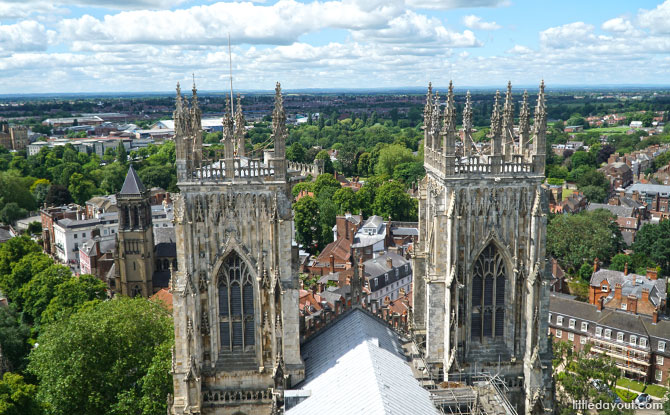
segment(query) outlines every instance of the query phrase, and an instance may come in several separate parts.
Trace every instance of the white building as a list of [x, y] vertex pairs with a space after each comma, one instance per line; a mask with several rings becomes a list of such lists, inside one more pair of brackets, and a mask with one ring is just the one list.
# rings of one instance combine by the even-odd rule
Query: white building
[[76, 269], [79, 265], [79, 248], [88, 240], [92, 238], [92, 232], [97, 229], [101, 238], [110, 238], [114, 236], [118, 229], [118, 212], [100, 214], [97, 218], [72, 220], [74, 219], [61, 219], [54, 223], [53, 227], [54, 231], [54, 241], [56, 248], [56, 255], [60, 262], [67, 264]]
[[364, 267], [365, 280], [370, 293], [367, 298], [368, 304], [375, 308], [374, 304], [383, 305], [387, 300], [392, 301], [399, 297], [401, 288], [406, 293], [411, 292], [412, 276], [412, 268], [410, 262], [402, 256], [392, 252], [385, 252], [363, 263]]
[[379, 253], [385, 251], [386, 226], [382, 217], [374, 215], [368, 218], [361, 228], [356, 233], [354, 237], [354, 242], [351, 247], [359, 252], [364, 256], [368, 257], [375, 256]]

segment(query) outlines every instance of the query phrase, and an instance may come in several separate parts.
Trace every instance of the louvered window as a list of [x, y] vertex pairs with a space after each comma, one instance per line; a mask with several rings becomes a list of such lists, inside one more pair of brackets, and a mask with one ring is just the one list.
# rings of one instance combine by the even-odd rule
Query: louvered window
[[473, 271], [472, 288], [471, 339], [481, 341], [486, 337], [502, 337], [504, 333], [505, 313], [505, 294], [506, 272], [503, 258], [497, 251], [493, 244], [489, 244], [482, 252], [475, 262]]
[[221, 347], [228, 350], [245, 350], [251, 348], [255, 343], [254, 293], [252, 277], [246, 264], [237, 254], [231, 253], [224, 262], [218, 274], [219, 315]]

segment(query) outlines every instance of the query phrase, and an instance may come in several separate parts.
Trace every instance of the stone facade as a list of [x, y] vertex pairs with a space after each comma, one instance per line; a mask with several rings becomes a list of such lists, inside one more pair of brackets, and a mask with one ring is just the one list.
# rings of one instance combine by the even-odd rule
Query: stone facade
[[239, 100], [236, 130], [229, 110], [223, 120], [224, 153], [212, 160], [204, 160], [201, 146], [200, 113], [195, 86], [189, 107], [177, 86], [177, 101], [174, 116], [178, 183], [181, 193], [174, 199], [178, 266], [172, 277], [175, 343], [173, 362], [174, 397], [170, 406], [170, 414], [268, 414], [277, 412], [277, 399], [284, 389], [304, 379], [304, 363], [300, 357], [298, 251], [292, 242], [291, 184], [296, 178], [288, 174], [285, 156], [286, 124], [280, 87], [277, 83], [273, 121], [274, 151], [267, 164], [244, 154], [244, 133]]
[[487, 371], [501, 374], [510, 390], [510, 400], [528, 414], [542, 413], [553, 409], [553, 389], [551, 377], [551, 345], [547, 336], [548, 295], [551, 277], [545, 256], [547, 197], [541, 185], [544, 179], [546, 122], [544, 84], [541, 85], [531, 134], [527, 93], [523, 96], [518, 141], [514, 136], [514, 111], [510, 84], [502, 112], [497, 93], [492, 118], [490, 154], [480, 154], [472, 140], [472, 113], [469, 92], [467, 96], [463, 117], [462, 146], [457, 146], [456, 118], [453, 91], [450, 83], [445, 110], [441, 112], [439, 99], [429, 86], [424, 116], [425, 134], [424, 147], [426, 175], [419, 188], [419, 238], [413, 254], [413, 328], [415, 335], [424, 346], [425, 361], [434, 375], [444, 379]]

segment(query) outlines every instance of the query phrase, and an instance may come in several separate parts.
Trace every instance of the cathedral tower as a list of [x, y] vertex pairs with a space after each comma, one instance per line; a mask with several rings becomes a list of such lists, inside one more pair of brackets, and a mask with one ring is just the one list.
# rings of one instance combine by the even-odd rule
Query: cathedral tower
[[299, 316], [298, 250], [292, 243], [292, 215], [290, 197], [290, 180], [287, 176], [284, 151], [287, 132], [280, 87], [277, 83], [273, 119], [274, 155], [267, 166], [260, 160], [235, 154], [234, 147], [244, 148], [241, 113], [237, 114], [238, 134], [234, 130], [233, 116], [228, 109], [223, 121], [224, 151], [211, 159], [203, 158], [200, 143], [201, 135], [195, 93], [189, 110], [177, 87], [175, 122], [179, 195], [174, 200], [179, 270], [173, 273], [173, 307], [175, 330], [175, 346], [173, 358], [174, 397], [171, 407], [171, 414], [272, 414], [284, 389], [304, 379], [304, 365], [300, 357]]
[[152, 281], [154, 270], [154, 261], [153, 257], [154, 241], [149, 193], [131, 164], [121, 190], [116, 196], [119, 215], [119, 225], [117, 236], [115, 259], [116, 275], [115, 288], [120, 294], [133, 297], [139, 295], [148, 297], [154, 294]]
[[441, 113], [439, 101], [433, 98], [430, 86], [425, 112], [425, 167], [427, 174], [419, 189], [419, 240], [415, 247], [413, 293], [413, 329], [419, 340], [425, 342], [424, 355], [430, 370], [439, 377], [457, 379], [487, 372], [501, 375], [510, 390], [512, 403], [529, 415], [552, 410], [551, 346], [547, 336], [548, 294], [550, 273], [546, 270], [545, 249], [547, 200], [541, 185], [544, 179], [546, 119], [543, 82], [537, 100], [532, 138], [529, 134], [527, 97], [521, 108], [520, 143], [516, 144], [513, 134], [514, 109], [510, 84], [501, 111], [500, 94], [496, 93], [492, 117], [489, 151], [480, 151], [471, 142], [472, 115], [469, 92], [465, 106], [461, 150], [457, 152], [453, 90], [450, 84], [445, 111]]

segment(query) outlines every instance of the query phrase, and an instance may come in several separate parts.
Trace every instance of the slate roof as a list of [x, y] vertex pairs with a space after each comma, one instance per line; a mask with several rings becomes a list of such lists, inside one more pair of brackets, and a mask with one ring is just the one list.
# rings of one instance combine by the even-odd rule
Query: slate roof
[[154, 271], [153, 275], [152, 276], [152, 283], [154, 287], [157, 287], [166, 288], [169, 286], [170, 278], [170, 271]]
[[[392, 269], [398, 268], [410, 262], [400, 255], [392, 252], [386, 252], [386, 253], [375, 258], [364, 262], [364, 266], [366, 277], [370, 279], [384, 274]], [[391, 259], [393, 268], [389, 268], [387, 262], [388, 257]]]
[[664, 185], [659, 185], [639, 183], [636, 183], [626, 189], [626, 193], [627, 195], [631, 194], [635, 191], [642, 194], [653, 195], [659, 194], [667, 197], [670, 193], [670, 186]]
[[155, 257], [177, 257], [176, 243], [164, 242], [163, 243], [159, 243], [155, 245]]
[[155, 244], [164, 243], [176, 243], [176, 232], [174, 227], [153, 227], [154, 241]]
[[[662, 300], [665, 296], [666, 279], [660, 278], [656, 280], [652, 280], [644, 275], [632, 274], [624, 275], [623, 272], [605, 269], [601, 269], [591, 275], [590, 285], [594, 287], [599, 287], [605, 279], [612, 288], [617, 284], [622, 284], [622, 298], [632, 295], [641, 298], [642, 289], [649, 289], [649, 298], [654, 305], [659, 305]], [[611, 289], [610, 294], [604, 301], [608, 302], [614, 297], [614, 289]]]
[[302, 345], [301, 350], [305, 365], [305, 380], [298, 385], [303, 391], [309, 391], [309, 397], [286, 411], [286, 415], [319, 414], [325, 415], [330, 414], [403, 415], [407, 414], [420, 415], [438, 413], [431, 400], [429, 392], [423, 388], [413, 376], [412, 371], [402, 351], [402, 346], [396, 334], [386, 325], [374, 317], [359, 309], [353, 309]]
[[120, 194], [131, 195], [139, 195], [145, 192], [146, 189], [141, 180], [131, 165], [128, 170], [128, 172], [122, 187]]
[[612, 213], [618, 217], [632, 217], [634, 208], [627, 206], [620, 206], [612, 205], [597, 203], [590, 203], [587, 207], [587, 211], [593, 211], [599, 209], [603, 209], [607, 210]]

